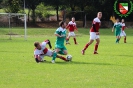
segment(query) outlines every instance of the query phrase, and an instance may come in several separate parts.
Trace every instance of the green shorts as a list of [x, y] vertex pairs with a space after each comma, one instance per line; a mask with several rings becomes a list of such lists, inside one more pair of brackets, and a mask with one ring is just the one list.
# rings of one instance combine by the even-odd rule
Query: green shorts
[[115, 36], [120, 36], [120, 32], [122, 31], [116, 31], [115, 34]]
[[64, 51], [67, 50], [65, 46], [63, 45], [55, 45], [55, 49], [59, 49], [61, 50], [57, 53], [61, 54], [64, 54]]

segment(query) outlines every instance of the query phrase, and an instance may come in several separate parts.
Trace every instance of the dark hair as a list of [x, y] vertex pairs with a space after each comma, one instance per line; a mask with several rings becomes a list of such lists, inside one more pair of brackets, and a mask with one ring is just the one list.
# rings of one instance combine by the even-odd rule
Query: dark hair
[[60, 21], [59, 23], [59, 27], [60, 26], [64, 25], [65, 22], [64, 21]]
[[38, 42], [34, 42], [34, 46], [36, 47], [41, 43]]

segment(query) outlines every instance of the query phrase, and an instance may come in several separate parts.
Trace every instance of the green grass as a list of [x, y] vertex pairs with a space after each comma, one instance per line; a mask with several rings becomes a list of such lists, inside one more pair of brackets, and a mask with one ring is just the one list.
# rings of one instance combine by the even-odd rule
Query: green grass
[[50, 39], [52, 43], [52, 46], [54, 46], [55, 39], [56, 39], [54, 35], [53, 35], [56, 28], [55, 29], [43, 28], [28, 28], [28, 37], [26, 42], [23, 37], [24, 32], [24, 28], [13, 28], [12, 31], [14, 34], [18, 34], [12, 36], [12, 40], [9, 40], [9, 35], [5, 35], [9, 33], [9, 29], [4, 28], [0, 28], [0, 88], [132, 88], [133, 86], [133, 80], [132, 76], [133, 72], [133, 53], [132, 55], [133, 49], [133, 42], [132, 40], [133, 30], [131, 29], [126, 30], [127, 36], [127, 42], [125, 45], [123, 42], [123, 36], [119, 44], [115, 44], [115, 37], [111, 30], [105, 29], [101, 29], [100, 32], [100, 36], [101, 42], [98, 50], [99, 54], [97, 55], [93, 55], [94, 42], [86, 51], [86, 54], [83, 56], [80, 51], [89, 40], [89, 29], [79, 29], [79, 32], [76, 32], [79, 45], [75, 45], [73, 44], [73, 40], [72, 38], [70, 39], [71, 45], [67, 45], [68, 52], [73, 56], [73, 61], [68, 63], [65, 62], [59, 59], [56, 59], [56, 63], [54, 64], [50, 63], [51, 59], [52, 58], [46, 57], [47, 62], [38, 64], [34, 62], [33, 53], [34, 48], [33, 44], [36, 40], [37, 41], [41, 42], [46, 39]]

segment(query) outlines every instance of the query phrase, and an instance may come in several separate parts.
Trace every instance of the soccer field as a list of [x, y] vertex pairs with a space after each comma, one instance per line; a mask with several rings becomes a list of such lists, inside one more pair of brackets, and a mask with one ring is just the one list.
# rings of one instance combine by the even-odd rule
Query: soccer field
[[76, 31], [78, 45], [74, 45], [73, 39], [71, 37], [70, 41], [71, 45], [66, 46], [69, 54], [73, 55], [72, 62], [65, 62], [57, 58], [55, 64], [51, 64], [51, 58], [47, 57], [44, 59], [48, 60], [46, 62], [37, 64], [34, 59], [33, 56], [34, 47], [33, 44], [36, 41], [42, 42], [43, 40], [50, 39], [53, 47], [54, 49], [54, 43], [56, 39], [57, 38], [53, 35], [56, 29], [48, 28], [28, 28], [28, 36], [27, 40], [24, 40], [24, 29], [20, 28], [14, 28], [13, 27], [12, 32], [17, 35], [12, 35], [12, 40], [9, 40], [9, 35], [7, 35], [9, 31], [8, 29], [4, 28], [0, 28], [0, 88], [133, 88], [133, 33], [133, 29], [128, 29], [126, 30], [127, 36], [127, 41], [126, 45], [123, 41], [124, 41], [123, 36], [121, 39], [119, 44], [115, 44], [115, 38], [114, 33], [111, 32], [111, 29], [101, 29], [100, 32], [100, 38], [101, 40], [98, 51], [99, 55], [94, 55], [93, 52], [95, 42], [87, 49], [85, 55], [82, 55], [81, 52], [84, 46], [89, 40], [89, 29], [80, 28], [78, 33]]

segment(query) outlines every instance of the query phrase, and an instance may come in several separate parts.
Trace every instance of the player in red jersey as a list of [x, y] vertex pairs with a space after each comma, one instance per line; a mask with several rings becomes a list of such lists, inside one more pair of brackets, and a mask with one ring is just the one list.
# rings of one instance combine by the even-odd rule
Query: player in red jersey
[[120, 37], [124, 36], [124, 43], [126, 43], [126, 35], [125, 31], [124, 31], [126, 27], [125, 24], [124, 19], [122, 19], [121, 24], [122, 24], [122, 28], [120, 36], [122, 36]]
[[77, 45], [76, 36], [74, 32], [76, 29], [77, 31], [76, 22], [75, 24], [75, 19], [76, 18], [72, 17], [72, 21], [69, 22], [66, 28], [67, 29], [69, 29], [69, 33], [67, 38], [66, 39], [66, 44], [70, 44], [69, 41], [70, 37], [73, 37], [75, 45], [76, 43]]
[[[37, 42], [34, 43], [35, 48], [34, 52], [34, 56], [35, 60], [37, 63], [45, 61], [45, 60], [42, 59], [46, 56], [52, 57], [54, 52], [54, 51], [51, 50], [46, 47], [47, 43], [51, 49], [52, 48], [51, 44], [49, 40], [47, 40], [41, 43]], [[57, 58], [59, 58], [65, 61], [68, 61], [65, 57], [57, 55]]]
[[94, 50], [94, 54], [99, 54], [97, 52], [98, 46], [100, 42], [100, 41], [99, 37], [100, 39], [99, 34], [99, 30], [101, 23], [100, 18], [101, 20], [102, 14], [102, 12], [98, 12], [97, 15], [97, 16], [98, 17], [94, 18], [91, 29], [90, 30], [90, 40], [85, 46], [82, 51], [83, 56], [85, 54], [85, 50], [89, 47], [88, 46], [92, 44], [95, 39], [96, 41], [96, 42]]

